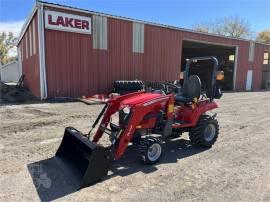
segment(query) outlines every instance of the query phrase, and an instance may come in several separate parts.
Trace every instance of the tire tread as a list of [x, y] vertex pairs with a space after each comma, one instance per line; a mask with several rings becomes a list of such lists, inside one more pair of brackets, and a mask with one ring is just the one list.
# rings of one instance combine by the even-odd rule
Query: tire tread
[[[210, 117], [212, 116], [206, 115], [204, 114], [203, 116], [202, 114], [198, 121], [196, 126], [194, 128], [193, 127], [189, 133], [189, 137], [192, 145], [196, 145], [200, 146], [211, 147], [216, 141], [218, 137], [219, 131], [219, 126], [218, 121], [214, 118]], [[204, 140], [203, 135], [204, 129], [209, 122], [213, 123], [216, 127], [216, 135], [214, 139], [209, 143], [206, 143]]]

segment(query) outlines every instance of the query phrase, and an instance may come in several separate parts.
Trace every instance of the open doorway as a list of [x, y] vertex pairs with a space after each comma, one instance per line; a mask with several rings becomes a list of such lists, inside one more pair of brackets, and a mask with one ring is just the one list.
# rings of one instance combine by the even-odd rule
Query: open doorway
[[182, 46], [182, 57], [181, 66], [182, 72], [185, 68], [186, 63], [186, 59], [194, 57], [209, 56], [213, 56], [217, 58], [219, 62], [221, 71], [224, 71], [224, 80], [222, 88], [224, 90], [230, 91], [234, 89], [234, 73], [236, 58], [236, 47], [230, 46], [226, 46], [213, 44], [198, 42], [184, 40]]

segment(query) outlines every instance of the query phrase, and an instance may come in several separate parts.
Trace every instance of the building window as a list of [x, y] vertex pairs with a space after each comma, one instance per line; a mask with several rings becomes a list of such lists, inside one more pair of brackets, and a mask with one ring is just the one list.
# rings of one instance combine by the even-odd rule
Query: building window
[[250, 41], [249, 52], [249, 62], [253, 62], [254, 58], [255, 43], [256, 42]]
[[138, 53], [144, 53], [144, 24], [139, 23], [135, 23], [134, 21], [133, 26], [133, 52]]
[[268, 65], [266, 64], [270, 64], [270, 53], [269, 52], [265, 52], [264, 55], [264, 57], [263, 64]]
[[107, 50], [107, 17], [99, 16], [94, 15], [93, 18], [93, 48], [96, 49], [102, 49]]
[[232, 61], [232, 63], [235, 59], [235, 55], [229, 55], [229, 61]]

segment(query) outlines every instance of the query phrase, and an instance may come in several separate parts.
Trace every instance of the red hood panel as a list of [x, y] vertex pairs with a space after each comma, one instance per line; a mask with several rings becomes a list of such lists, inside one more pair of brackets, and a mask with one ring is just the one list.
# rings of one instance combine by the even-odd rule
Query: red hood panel
[[121, 104], [126, 105], [134, 105], [142, 103], [149, 101], [153, 100], [152, 99], [164, 97], [164, 96], [160, 94], [144, 93], [143, 94], [137, 95], [136, 95], [133, 97], [128, 98], [122, 101]]

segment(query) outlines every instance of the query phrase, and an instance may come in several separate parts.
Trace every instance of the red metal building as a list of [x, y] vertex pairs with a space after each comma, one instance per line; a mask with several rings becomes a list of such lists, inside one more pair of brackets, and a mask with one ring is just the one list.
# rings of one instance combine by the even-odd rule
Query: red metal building
[[19, 55], [19, 59], [25, 79], [24, 83], [34, 95], [43, 99], [55, 97], [78, 96], [111, 92], [113, 81], [122, 79], [126, 80], [137, 79], [148, 81], [163, 81], [176, 79], [185, 63], [185, 58], [194, 56], [215, 55], [222, 61], [221, 66], [227, 71], [228, 77], [228, 90], [235, 90], [240, 91], [261, 89], [263, 63], [270, 51], [270, 45], [258, 43], [243, 39], [237, 39], [209, 34], [137, 20], [100, 13], [49, 3], [37, 1], [32, 11], [22, 29], [17, 46]]

